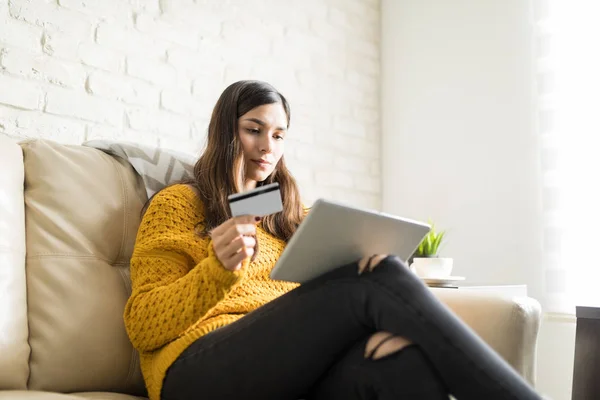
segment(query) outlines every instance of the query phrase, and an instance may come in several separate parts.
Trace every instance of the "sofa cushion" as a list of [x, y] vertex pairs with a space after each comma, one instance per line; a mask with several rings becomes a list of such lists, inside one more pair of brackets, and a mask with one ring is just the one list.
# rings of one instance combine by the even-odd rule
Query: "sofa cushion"
[[28, 362], [30, 351], [28, 343], [26, 290], [25, 271], [25, 228], [23, 196], [23, 178], [24, 174], [21, 148], [15, 142], [0, 135], [0, 389], [26, 389], [29, 372]]
[[128, 265], [140, 219], [140, 210], [146, 199], [144, 187], [130, 165], [95, 149], [79, 146], [65, 146], [41, 139], [22, 143], [25, 173], [25, 197], [27, 240], [27, 260], [28, 310], [31, 353], [29, 389], [64, 392], [87, 391], [112, 391], [143, 395], [145, 391], [139, 368], [139, 360], [127, 337], [122, 317], [125, 304], [130, 293]]
[[93, 147], [102, 150], [107, 153], [128, 161], [143, 181], [145, 185], [148, 198], [152, 197], [154, 194], [166, 186], [193, 178], [194, 174], [194, 168], [196, 157], [186, 154], [167, 149], [111, 140], [94, 140], [83, 143], [83, 146]]
[[49, 392], [35, 391], [0, 391], [0, 400], [143, 400], [147, 398], [133, 396], [124, 394], [105, 392], [92, 392], [84, 393], [62, 394]]
[[81, 398], [73, 395], [62, 394], [49, 392], [31, 391], [0, 391], [0, 400], [81, 400]]

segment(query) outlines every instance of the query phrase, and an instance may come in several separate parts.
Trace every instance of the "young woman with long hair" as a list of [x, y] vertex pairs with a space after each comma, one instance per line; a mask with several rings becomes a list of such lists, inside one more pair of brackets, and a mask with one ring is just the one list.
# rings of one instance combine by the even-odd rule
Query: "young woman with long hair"
[[[141, 357], [141, 366], [150, 399], [179, 400], [186, 399], [231, 400], [250, 399], [280, 400], [315, 399], [447, 399], [450, 393], [459, 399], [540, 399], [533, 389], [503, 360], [431, 294], [430, 290], [394, 255], [369, 255], [303, 285], [270, 280], [269, 273], [305, 214], [296, 182], [285, 165], [284, 146], [290, 119], [290, 108], [285, 98], [270, 85], [257, 81], [241, 81], [228, 86], [216, 103], [208, 129], [207, 147], [196, 164], [193, 181], [165, 188], [152, 198], [140, 225], [131, 262], [132, 293], [124, 314], [128, 335]], [[280, 183], [284, 211], [264, 218], [249, 216], [231, 218], [226, 196], [273, 182]]]

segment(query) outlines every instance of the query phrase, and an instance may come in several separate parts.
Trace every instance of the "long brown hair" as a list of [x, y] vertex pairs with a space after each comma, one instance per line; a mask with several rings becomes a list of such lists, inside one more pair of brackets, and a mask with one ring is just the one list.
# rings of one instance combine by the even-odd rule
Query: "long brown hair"
[[[202, 233], [207, 233], [231, 217], [227, 197], [231, 194], [241, 192], [245, 181], [245, 162], [238, 132], [238, 119], [252, 109], [267, 104], [280, 103], [285, 110], [288, 128], [290, 121], [290, 109], [287, 100], [272, 86], [264, 82], [247, 80], [234, 83], [225, 89], [216, 103], [210, 120], [205, 150], [195, 165], [193, 181], [187, 182], [196, 188], [204, 207], [205, 220]], [[303, 216], [302, 203], [296, 181], [286, 166], [284, 156], [282, 156], [275, 168], [265, 181], [257, 183], [257, 186], [278, 182], [280, 187], [283, 205], [283, 211], [263, 218], [262, 225], [267, 232], [280, 239], [288, 241], [299, 225]]]

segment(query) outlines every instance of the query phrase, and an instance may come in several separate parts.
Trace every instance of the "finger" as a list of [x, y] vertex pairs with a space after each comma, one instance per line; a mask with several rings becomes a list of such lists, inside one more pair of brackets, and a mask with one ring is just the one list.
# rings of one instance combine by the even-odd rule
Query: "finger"
[[253, 215], [243, 215], [232, 218], [236, 224], [256, 224], [261, 221], [261, 217]]
[[230, 244], [224, 246], [224, 248], [226, 248], [231, 245], [235, 244], [232, 249], [230, 249], [232, 253], [238, 252], [240, 248], [245, 247], [255, 247], [257, 240], [255, 236], [253, 235], [242, 235], [240, 236], [236, 236], [230, 243]]
[[256, 216], [252, 215], [242, 215], [244, 216], [239, 216], [231, 218], [215, 228], [211, 232], [211, 237], [215, 238], [224, 234], [232, 227], [239, 224], [251, 224], [255, 225], [261, 221], [261, 217]]
[[368, 262], [370, 258], [370, 256], [365, 256], [359, 261], [358, 268], [358, 273], [359, 275], [363, 273], [366, 270]]
[[229, 259], [228, 264], [234, 267], [238, 266], [243, 261], [248, 258], [253, 257], [251, 256], [255, 253], [253, 248], [243, 248]]
[[244, 246], [245, 247], [249, 247], [254, 249], [257, 243], [256, 237], [254, 236], [243, 236]]
[[256, 226], [253, 224], [240, 224], [229, 227], [231, 228], [219, 236], [213, 238], [213, 242], [219, 247], [224, 247], [228, 245], [237, 237], [248, 236], [254, 236], [256, 233]]
[[231, 261], [221, 263], [226, 270], [233, 271], [239, 270], [241, 267], [241, 263], [235, 264]]
[[235, 225], [235, 221], [232, 217], [226, 221], [213, 229], [210, 232], [212, 238], [216, 238], [220, 236], [228, 230], [233, 226]]
[[236, 237], [229, 245], [224, 247], [222, 253], [224, 258], [228, 259], [234, 256], [241, 250], [245, 248], [252, 248], [253, 252], [257, 243], [255, 238], [251, 236], [243, 236], [239, 237]]
[[377, 267], [380, 262], [388, 256], [384, 254], [379, 254], [381, 255], [377, 255], [370, 260], [369, 266], [369, 270], [372, 271], [373, 271], [373, 269]]
[[223, 264], [224, 268], [230, 271], [235, 271], [240, 270], [242, 266], [241, 262], [237, 261], [239, 262], [234, 261], [233, 258], [224, 263]]

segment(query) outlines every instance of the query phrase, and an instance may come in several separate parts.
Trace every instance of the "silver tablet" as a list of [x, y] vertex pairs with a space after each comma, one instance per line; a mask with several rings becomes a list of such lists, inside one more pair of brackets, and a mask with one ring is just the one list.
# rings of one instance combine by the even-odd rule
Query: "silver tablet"
[[320, 198], [315, 203], [290, 240], [270, 275], [272, 279], [304, 283], [338, 267], [358, 260], [364, 256], [376, 254], [393, 254], [405, 260], [411, 256], [430, 229], [428, 224], [375, 211], [361, 209], [344, 205]]

